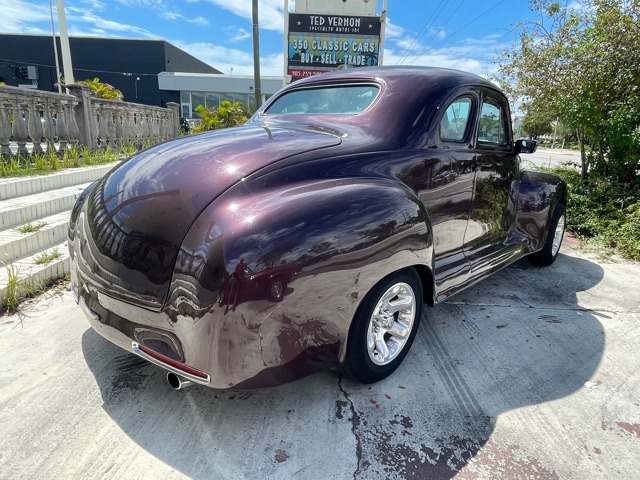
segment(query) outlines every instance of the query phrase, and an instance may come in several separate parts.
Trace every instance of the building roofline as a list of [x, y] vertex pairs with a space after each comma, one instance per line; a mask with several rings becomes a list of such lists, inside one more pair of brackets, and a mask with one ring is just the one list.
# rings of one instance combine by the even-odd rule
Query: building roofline
[[[137, 41], [142, 41], [161, 42], [168, 43], [174, 46], [177, 46], [162, 37], [140, 38], [121, 37], [103, 36], [85, 34], [87, 35], [69, 35], [69, 38], [91, 39], [110, 40]], [[11, 36], [34, 37], [42, 37], [51, 38], [51, 33], [31, 33], [9, 32], [0, 32], [0, 36]], [[56, 34], [56, 38], [60, 38], [60, 34]]]
[[[255, 77], [252, 75], [238, 75], [236, 74], [230, 75], [222, 73], [218, 74], [205, 73], [185, 72], [173, 72], [163, 71], [158, 73], [158, 76], [188, 77], [194, 76], [214, 79], [219, 78], [230, 79], [228, 78], [239, 79], [252, 79]], [[261, 75], [260, 79], [271, 80], [277, 80], [282, 81], [284, 77], [280, 76], [267, 76]]]

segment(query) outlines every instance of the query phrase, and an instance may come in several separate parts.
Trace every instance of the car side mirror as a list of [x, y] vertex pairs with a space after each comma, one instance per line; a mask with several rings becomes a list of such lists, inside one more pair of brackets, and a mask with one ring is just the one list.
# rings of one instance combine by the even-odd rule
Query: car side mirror
[[537, 143], [535, 140], [525, 139], [518, 139], [515, 144], [515, 154], [524, 153], [534, 153], [537, 148]]

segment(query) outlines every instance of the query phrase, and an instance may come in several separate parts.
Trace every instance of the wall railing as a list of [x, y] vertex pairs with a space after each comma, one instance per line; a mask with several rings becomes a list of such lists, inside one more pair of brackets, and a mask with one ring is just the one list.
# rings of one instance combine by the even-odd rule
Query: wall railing
[[140, 148], [144, 145], [155, 144], [179, 136], [179, 104], [169, 102], [165, 108], [91, 97], [89, 88], [83, 85], [68, 85], [69, 94], [60, 94], [37, 90], [0, 86], [0, 157], [8, 158], [54, 151], [61, 154], [71, 145], [84, 146], [91, 150], [103, 150], [108, 147], [115, 148], [132, 144]]

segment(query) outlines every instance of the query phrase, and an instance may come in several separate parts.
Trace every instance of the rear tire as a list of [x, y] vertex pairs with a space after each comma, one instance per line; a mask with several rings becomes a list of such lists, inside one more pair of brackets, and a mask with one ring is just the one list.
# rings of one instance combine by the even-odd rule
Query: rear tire
[[412, 268], [396, 272], [386, 277], [373, 287], [359, 306], [352, 322], [347, 343], [347, 350], [343, 368], [346, 375], [353, 380], [364, 383], [374, 383], [387, 377], [401, 364], [409, 350], [417, 332], [421, 316], [423, 299], [421, 282], [417, 273]]
[[546, 240], [542, 249], [532, 254], [528, 257], [530, 262], [534, 265], [541, 266], [548, 266], [554, 263], [558, 255], [562, 243], [566, 222], [566, 210], [564, 205], [559, 203], [556, 206], [550, 222]]

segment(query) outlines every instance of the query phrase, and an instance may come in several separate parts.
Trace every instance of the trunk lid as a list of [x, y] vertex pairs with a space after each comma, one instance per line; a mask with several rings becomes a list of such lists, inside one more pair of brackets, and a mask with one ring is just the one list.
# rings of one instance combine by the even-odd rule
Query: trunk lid
[[309, 151], [338, 145], [342, 142], [338, 136], [312, 130], [294, 130], [287, 128], [268, 128], [255, 126], [207, 133], [162, 144], [140, 153], [117, 167], [97, 182], [87, 199], [84, 213], [77, 227], [79, 233], [75, 249], [80, 254], [82, 275], [99, 290], [111, 296], [156, 310], [161, 309], [167, 296], [176, 257], [186, 234], [200, 213], [219, 195], [246, 176], [273, 162]]

